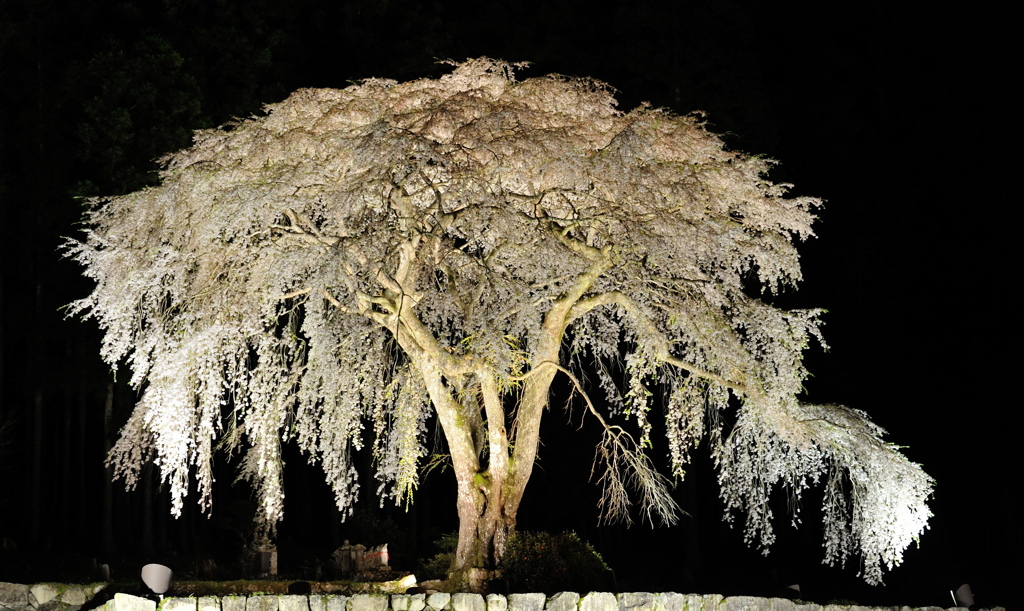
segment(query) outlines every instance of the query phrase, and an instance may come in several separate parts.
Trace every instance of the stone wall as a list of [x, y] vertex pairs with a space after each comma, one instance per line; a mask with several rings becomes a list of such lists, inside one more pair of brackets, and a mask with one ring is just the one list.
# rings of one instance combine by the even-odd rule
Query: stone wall
[[[79, 611], [83, 606], [101, 611], [870, 611], [870, 607], [806, 604], [798, 604], [787, 599], [665, 593], [591, 593], [581, 596], [577, 593], [565, 592], [548, 597], [543, 594], [490, 595], [433, 593], [429, 594], [359, 594], [348, 596], [331, 594], [295, 595], [210, 596], [187, 598], [165, 598], [160, 603], [119, 592], [103, 605], [93, 606], [80, 601], [85, 592], [90, 592], [89, 599], [102, 589], [103, 584], [88, 586], [55, 586], [49, 583], [30, 586], [0, 583], [0, 611]], [[927, 607], [914, 610], [909, 607], [884, 608], [888, 611], [941, 611], [940, 607]], [[77, 594], [66, 594], [77, 588], [82, 590]], [[964, 608], [954, 608], [949, 611], [969, 611]]]

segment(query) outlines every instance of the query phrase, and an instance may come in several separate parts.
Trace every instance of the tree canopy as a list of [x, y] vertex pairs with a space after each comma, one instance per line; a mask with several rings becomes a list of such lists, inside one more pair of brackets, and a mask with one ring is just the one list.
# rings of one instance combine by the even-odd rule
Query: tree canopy
[[[779, 310], [761, 299], [801, 280], [796, 241], [811, 236], [817, 198], [786, 196], [788, 187], [767, 180], [772, 161], [728, 151], [697, 115], [682, 116], [644, 106], [622, 113], [609, 87], [592, 80], [555, 75], [516, 81], [514, 64], [479, 58], [458, 64], [448, 76], [402, 83], [373, 78], [344, 89], [303, 89], [251, 119], [196, 133], [193, 147], [162, 158], [161, 186], [92, 202], [86, 238], [67, 245], [98, 287], [70, 309], [96, 318], [105, 331], [102, 355], [113, 366], [126, 361], [142, 397], [108, 460], [130, 486], [147, 458], [157, 463], [179, 513], [194, 471], [202, 506], [210, 507], [213, 451], [219, 446], [244, 454], [243, 473], [256, 485], [268, 525], [283, 518], [281, 443], [293, 440], [323, 469], [341, 512], [349, 512], [359, 492], [351, 451], [372, 442], [382, 496], [411, 501], [426, 451], [422, 442], [432, 413], [443, 430], [458, 483], [460, 538], [453, 575], [495, 568], [537, 456], [540, 423], [555, 376], [568, 375], [605, 431], [595, 458], [602, 465], [603, 518], [628, 518], [633, 501], [647, 519], [674, 520], [678, 511], [648, 453], [655, 396], [663, 396], [671, 475], [682, 478], [690, 450], [708, 438], [727, 509], [745, 520], [746, 540], [766, 548], [774, 541], [769, 493], [780, 485], [796, 500], [811, 483], [824, 484], [824, 558], [832, 564], [859, 555], [864, 579], [875, 583], [926, 526], [932, 479], [882, 438], [883, 431], [857, 409], [801, 402], [804, 348], [819, 337], [819, 310]], [[585, 362], [599, 382], [599, 396], [589, 396], [572, 371]], [[634, 420], [635, 437], [613, 418]]]

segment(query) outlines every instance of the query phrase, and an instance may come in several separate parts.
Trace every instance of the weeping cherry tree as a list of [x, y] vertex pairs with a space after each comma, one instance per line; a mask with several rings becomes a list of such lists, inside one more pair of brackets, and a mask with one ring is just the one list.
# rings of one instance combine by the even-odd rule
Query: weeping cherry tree
[[[710, 444], [729, 518], [740, 515], [748, 542], [766, 549], [774, 540], [770, 493], [780, 486], [795, 500], [812, 484], [824, 485], [824, 560], [837, 564], [856, 556], [864, 579], [875, 584], [926, 526], [932, 479], [889, 444], [862, 411], [798, 401], [806, 373], [801, 357], [810, 340], [819, 341], [819, 310], [779, 310], [756, 297], [793, 285], [802, 278], [794, 242], [811, 236], [816, 198], [786, 197], [787, 187], [767, 180], [771, 162], [729, 151], [695, 116], [681, 116], [644, 106], [621, 113], [609, 88], [593, 80], [556, 76], [516, 81], [513, 65], [481, 58], [458, 64], [446, 77], [401, 83], [374, 78], [344, 89], [303, 89], [251, 119], [196, 134], [193, 147], [162, 158], [161, 186], [91, 202], [85, 237], [66, 246], [97, 285], [93, 293], [72, 305], [72, 312], [95, 318], [105, 331], [101, 354], [110, 365], [128, 365], [141, 398], [108, 459], [119, 477], [134, 486], [144, 461], [155, 460], [178, 516], [194, 472], [201, 507], [209, 509], [215, 448], [242, 453], [242, 474], [255, 485], [267, 525], [283, 519], [282, 443], [292, 441], [323, 470], [341, 512], [349, 513], [359, 491], [352, 451], [372, 443], [380, 496], [410, 502], [427, 453], [424, 444], [429, 422], [441, 426], [457, 482], [459, 540], [449, 585], [477, 589], [501, 557], [537, 457], [540, 426], [555, 378], [565, 375], [604, 432], [594, 456], [602, 519], [675, 520], [680, 512], [668, 491], [701, 438]], [[660, 474], [649, 454], [653, 405], [664, 409], [670, 477]], [[599, 383], [581, 387], [576, 361]]]

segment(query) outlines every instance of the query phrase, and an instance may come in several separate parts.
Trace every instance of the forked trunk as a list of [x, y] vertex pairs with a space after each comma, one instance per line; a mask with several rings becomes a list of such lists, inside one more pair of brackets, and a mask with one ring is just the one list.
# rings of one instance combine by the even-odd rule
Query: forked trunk
[[[515, 438], [512, 444], [505, 424], [508, 416], [493, 371], [481, 369], [474, 372], [480, 394], [460, 386], [461, 404], [443, 382], [438, 368], [424, 360], [418, 364], [447, 440], [458, 487], [457, 509], [459, 517], [459, 539], [454, 560], [448, 576], [447, 589], [455, 591], [484, 592], [503, 554], [507, 538], [515, 528], [517, 511], [531, 474], [539, 442], [539, 427], [554, 371], [548, 367], [527, 379], [516, 410]], [[554, 333], [550, 351], [555, 354], [546, 360], [554, 362], [557, 358], [558, 335]]]
[[[448, 588], [460, 591], [483, 592], [492, 578], [504, 552], [506, 540], [515, 528], [517, 511], [531, 471], [536, 449], [536, 441], [532, 452], [524, 452], [530, 457], [525, 469], [515, 470], [517, 463], [509, 454], [509, 444], [506, 428], [500, 424], [506, 419], [497, 389], [490, 375], [481, 375], [481, 396], [488, 423], [484, 425], [483, 421], [460, 421], [478, 433], [468, 436], [477, 440], [471, 453], [461, 452], [451, 446], [451, 438], [459, 439], [458, 435], [449, 436], [452, 459], [458, 487], [457, 507], [459, 518], [459, 539], [454, 560], [448, 576]], [[520, 431], [534, 429], [539, 423], [539, 419], [520, 421]], [[480, 409], [476, 404], [462, 413], [479, 415]], [[480, 455], [486, 456], [486, 466], [481, 465]]]
[[487, 474], [477, 474], [471, 478], [459, 478], [459, 491], [457, 505], [459, 520], [459, 538], [455, 556], [448, 578], [449, 587], [454, 590], [472, 592], [485, 592], [487, 584], [495, 575], [495, 570], [504, 550], [505, 543], [515, 524], [515, 515], [506, 513], [507, 508], [500, 492], [490, 488], [491, 483]]

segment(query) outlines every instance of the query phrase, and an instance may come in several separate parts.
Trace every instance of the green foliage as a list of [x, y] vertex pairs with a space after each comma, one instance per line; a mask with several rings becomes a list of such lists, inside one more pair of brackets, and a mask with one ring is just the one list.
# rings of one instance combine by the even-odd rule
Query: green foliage
[[508, 581], [511, 592], [543, 592], [550, 595], [560, 591], [574, 591], [582, 593], [601, 589], [605, 584], [605, 578], [608, 568], [599, 554], [586, 542], [582, 540], [573, 532], [566, 532], [556, 535], [544, 532], [517, 532], [508, 541], [504, 556], [499, 565], [502, 574]]

